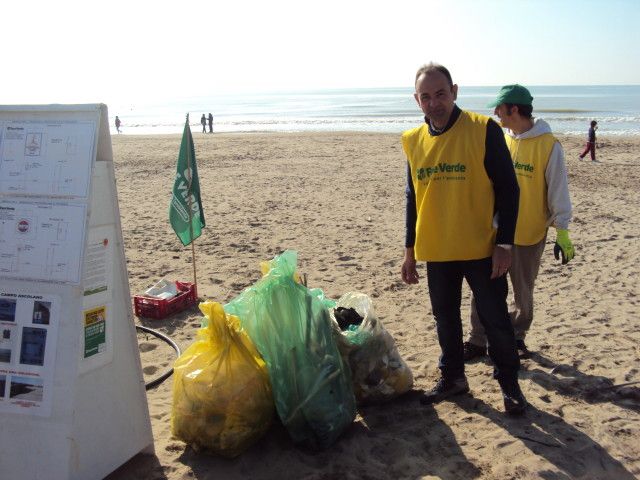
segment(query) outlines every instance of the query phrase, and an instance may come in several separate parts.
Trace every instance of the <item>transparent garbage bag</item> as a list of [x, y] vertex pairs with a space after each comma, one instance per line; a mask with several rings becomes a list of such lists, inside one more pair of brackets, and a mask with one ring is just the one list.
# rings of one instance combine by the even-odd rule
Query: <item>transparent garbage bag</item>
[[[358, 404], [377, 403], [387, 401], [410, 390], [413, 385], [413, 376], [411, 370], [399, 354], [394, 340], [376, 316], [371, 299], [366, 294], [355, 292], [350, 292], [343, 295], [336, 303], [335, 308], [331, 310], [334, 333], [341, 352], [345, 360], [349, 364], [351, 371], [354, 391]], [[353, 323], [342, 330], [336, 317], [337, 313], [341, 309], [354, 309], [360, 318], [360, 323]]]

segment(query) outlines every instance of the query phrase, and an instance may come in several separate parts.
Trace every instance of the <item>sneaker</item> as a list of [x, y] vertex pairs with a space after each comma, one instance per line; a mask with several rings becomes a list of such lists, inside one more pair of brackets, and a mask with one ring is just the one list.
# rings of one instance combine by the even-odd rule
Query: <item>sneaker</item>
[[470, 342], [464, 342], [463, 346], [464, 348], [463, 358], [465, 362], [469, 361], [475, 358], [486, 357], [487, 351], [486, 347], [482, 347], [477, 345]]
[[517, 339], [516, 341], [516, 345], [518, 352], [520, 358], [529, 358], [531, 353], [528, 349], [524, 341], [524, 339]]
[[506, 414], [515, 416], [524, 414], [528, 404], [520, 388], [517, 380], [514, 381], [507, 383], [502, 382], [500, 383], [502, 391], [504, 405]]
[[448, 379], [442, 376], [434, 388], [422, 394], [420, 398], [420, 404], [427, 405], [436, 403], [453, 396], [465, 393], [469, 391], [469, 386], [465, 376], [454, 379]]

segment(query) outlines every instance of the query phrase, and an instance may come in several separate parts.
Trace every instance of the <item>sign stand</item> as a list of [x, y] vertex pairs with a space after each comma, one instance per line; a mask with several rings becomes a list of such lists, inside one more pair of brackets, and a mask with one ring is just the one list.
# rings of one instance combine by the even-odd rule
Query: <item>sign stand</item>
[[101, 479], [141, 451], [153, 453], [153, 440], [132, 309], [124, 252], [106, 105], [0, 106], [0, 425], [0, 469], [3, 478], [40, 479]]

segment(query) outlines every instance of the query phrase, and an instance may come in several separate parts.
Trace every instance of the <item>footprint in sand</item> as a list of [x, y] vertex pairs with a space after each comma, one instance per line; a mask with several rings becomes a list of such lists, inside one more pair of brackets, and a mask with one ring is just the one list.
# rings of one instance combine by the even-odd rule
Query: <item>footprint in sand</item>
[[169, 443], [165, 448], [166, 451], [171, 452], [180, 452], [184, 450], [184, 445], [179, 443]]
[[632, 368], [624, 377], [627, 382], [632, 380], [635, 376], [638, 371], [636, 368]]
[[140, 351], [144, 352], [148, 352], [153, 350], [157, 348], [157, 345], [153, 343], [147, 342], [142, 342], [144, 343], [140, 343], [139, 346]]

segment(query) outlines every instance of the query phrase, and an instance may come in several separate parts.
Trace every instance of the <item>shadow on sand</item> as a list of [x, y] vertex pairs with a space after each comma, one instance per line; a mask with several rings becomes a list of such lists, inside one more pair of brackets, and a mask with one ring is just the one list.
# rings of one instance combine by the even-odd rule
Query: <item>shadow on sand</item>
[[559, 364], [537, 352], [531, 352], [530, 359], [540, 367], [523, 369], [520, 374], [521, 378], [531, 380], [548, 390], [592, 404], [605, 403], [611, 403], [623, 408], [636, 412], [640, 412], [640, 390], [637, 386], [638, 382], [629, 382], [617, 385], [609, 378], [602, 376], [590, 375], [580, 372], [576, 367], [566, 364]]
[[106, 480], [137, 480], [141, 479], [152, 480], [165, 480], [168, 478], [165, 473], [164, 469], [161, 465], [159, 460], [155, 454], [150, 454], [140, 453], [135, 456], [126, 463], [103, 479]]
[[236, 459], [229, 460], [196, 452], [187, 447], [178, 460], [192, 469], [194, 478], [202, 480], [221, 478], [232, 480], [246, 478], [259, 479], [303, 478], [313, 480], [332, 480], [336, 479], [357, 480], [371, 480], [397, 478], [419, 478], [433, 476], [443, 480], [473, 479], [480, 476], [481, 471], [466, 458], [449, 426], [439, 418], [434, 408], [419, 406], [417, 397], [421, 392], [413, 391], [389, 404], [361, 408], [359, 412], [362, 419], [351, 426], [334, 445], [323, 451], [314, 451], [297, 446], [292, 443], [285, 428], [277, 422], [262, 440]]
[[[459, 402], [460, 407], [469, 413], [480, 414], [508, 432], [512, 436], [520, 440], [533, 453], [544, 458], [559, 470], [537, 472], [540, 477], [549, 480], [580, 478], [599, 479], [634, 480], [636, 477], [626, 470], [622, 463], [614, 458], [601, 446], [587, 435], [566, 422], [562, 418], [530, 406], [525, 415], [521, 417], [509, 417], [478, 398], [466, 398]], [[517, 458], [512, 459], [517, 463]]]

